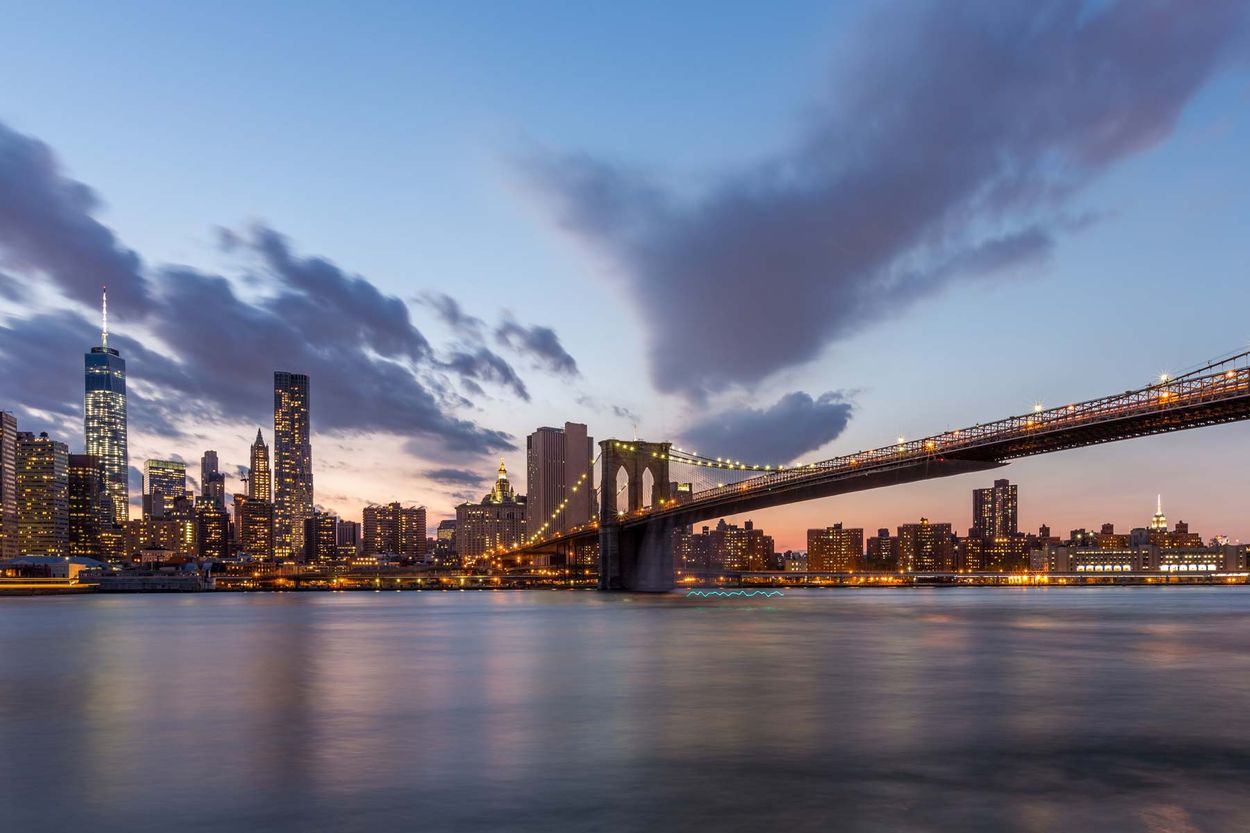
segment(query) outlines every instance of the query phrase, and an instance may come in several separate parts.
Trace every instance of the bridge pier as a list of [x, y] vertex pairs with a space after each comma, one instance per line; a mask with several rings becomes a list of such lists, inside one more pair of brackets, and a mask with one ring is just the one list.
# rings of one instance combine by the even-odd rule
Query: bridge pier
[[599, 531], [599, 546], [600, 564], [599, 589], [606, 591], [643, 592], [667, 592], [674, 588], [674, 558], [672, 546], [674, 523], [666, 519], [658, 519], [644, 525], [626, 529], [619, 523], [601, 524]]

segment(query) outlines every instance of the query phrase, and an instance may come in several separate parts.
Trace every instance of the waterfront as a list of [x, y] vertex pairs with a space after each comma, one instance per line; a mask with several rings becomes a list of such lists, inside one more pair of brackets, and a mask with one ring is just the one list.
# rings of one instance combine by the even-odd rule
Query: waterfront
[[1246, 784], [1250, 774], [1250, 653], [1245, 649], [1250, 593], [1243, 587], [788, 590], [783, 598], [688, 599], [679, 594], [647, 597], [568, 591], [429, 593], [289, 593], [0, 599], [0, 830], [257, 830], [745, 830], [1228, 831], [1250, 829]]

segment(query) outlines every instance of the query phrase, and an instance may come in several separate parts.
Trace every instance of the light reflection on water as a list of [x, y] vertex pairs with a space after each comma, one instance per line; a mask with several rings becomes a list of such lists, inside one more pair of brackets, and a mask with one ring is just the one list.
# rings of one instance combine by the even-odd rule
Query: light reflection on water
[[1250, 653], [1246, 649], [1250, 590], [1235, 588], [789, 590], [783, 599], [644, 598], [573, 592], [219, 594], [0, 600], [0, 830], [132, 831], [631, 830], [1250, 831]]

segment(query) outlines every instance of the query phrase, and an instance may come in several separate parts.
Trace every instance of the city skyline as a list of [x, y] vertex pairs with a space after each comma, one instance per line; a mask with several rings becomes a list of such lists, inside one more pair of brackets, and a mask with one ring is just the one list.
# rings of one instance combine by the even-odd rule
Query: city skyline
[[[107, 38], [80, 43], [34, 8], [14, 11], [0, 53], [0, 70], [42, 69], [0, 104], [6, 190], [0, 318], [1, 381], [22, 426], [83, 450], [79, 355], [91, 348], [100, 285], [110, 285], [111, 346], [126, 360], [131, 514], [140, 512], [136, 475], [144, 459], [181, 459], [194, 467], [205, 449], [219, 450], [227, 493], [235, 493], [257, 425], [267, 425], [266, 377], [279, 367], [310, 375], [316, 502], [346, 518], [395, 500], [428, 506], [431, 525], [487, 490], [497, 456], [523, 478], [526, 438], [536, 427], [583, 423], [594, 437], [665, 439], [770, 463], [824, 457], [1136, 385], [1243, 344], [1241, 266], [1250, 256], [1239, 219], [1250, 212], [1250, 174], [1238, 160], [1250, 134], [1245, 69], [1231, 60], [1240, 18], [1234, 7], [1215, 3], [1198, 13], [1164, 4], [1130, 24], [1115, 6], [1117, 40], [1091, 44], [1063, 6], [1017, 49], [1071, 53], [1076, 83], [1040, 65], [1001, 79], [960, 63], [949, 44], [973, 37], [994, 55], [1028, 10], [1009, 9], [993, 24], [971, 9], [950, 19], [799, 2], [782, 14], [737, 9], [696, 42], [641, 52], [656, 62], [606, 67], [593, 59], [597, 19], [576, 10], [565, 21], [558, 78], [538, 60], [552, 45], [527, 33], [499, 45], [451, 13], [397, 13], [394, 32], [457, 31], [456, 46], [397, 61], [381, 107], [365, 109], [380, 58], [357, 44], [310, 63], [306, 45], [274, 37], [276, 53], [227, 37], [186, 10], [163, 9], [145, 21], [169, 63], [169, 79], [134, 81], [120, 47], [134, 37], [121, 21], [86, 13]], [[1162, 491], [1200, 528], [1248, 540], [1247, 475], [1226, 464], [1225, 446], [1245, 442], [1247, 427], [1235, 425], [1012, 463], [1009, 475], [1036, 493], [1020, 526], [1072, 528], [1122, 516]], [[963, 512], [963, 482], [917, 484], [754, 514], [786, 547], [799, 547], [811, 525], [831, 516], [868, 527]], [[903, 175], [919, 214], [879, 223], [892, 242], [863, 255], [884, 270], [877, 274], [779, 223], [793, 207], [803, 228], [834, 229], [857, 241], [876, 216], [839, 172], [847, 166], [888, 195]], [[199, 88], [176, 49], [230, 66], [200, 109], [153, 132], [137, 114], [176, 100], [175, 87]], [[938, 117], [919, 123], [866, 119], [874, 99], [918, 101], [930, 93], [949, 112], [981, 107], [989, 134], [974, 137]], [[883, 54], [929, 71], [969, 69], [977, 83], [959, 93], [892, 76], [882, 61], [848, 48], [867, 31], [886, 32]], [[308, 79], [258, 72], [274, 53], [295, 66], [316, 66], [320, 94], [348, 109], [359, 130], [346, 131], [289, 102], [306, 100]], [[1033, 142], [1020, 143], [1003, 104], [1021, 92], [1047, 91], [1057, 110], [1039, 114]], [[581, 197], [606, 194], [668, 264], [653, 263], [597, 221], [611, 214]], [[435, 84], [468, 59], [484, 71], [467, 82], [496, 109], [491, 117]], [[878, 155], [875, 146], [927, 164], [959, 185], [950, 192]], [[810, 183], [821, 212], [803, 215], [779, 169]], [[770, 70], [742, 76], [742, 33], [771, 32], [750, 63]], [[952, 168], [946, 157], [1012, 160], [1015, 168]], [[653, 34], [616, 11], [626, 42], [646, 45]], [[560, 95], [533, 96], [513, 68], [523, 66]], [[963, 196], [989, 188], [1009, 207], [993, 212]], [[705, 269], [702, 224], [728, 262]], [[784, 268], [760, 267], [760, 254], [781, 248], [795, 254]], [[108, 82], [134, 91], [127, 101], [82, 92]], [[1125, 118], [1107, 126], [1088, 101], [1110, 101]], [[398, 94], [405, 81], [431, 93], [418, 109]], [[619, 94], [621, 109], [590, 107], [605, 87]], [[658, 204], [670, 207], [672, 237], [657, 232]], [[1100, 54], [1123, 86], [1100, 87]], [[862, 79], [867, 102], [845, 92], [846, 78]], [[259, 14], [258, 32], [280, 30], [278, 15]], [[251, 142], [232, 110], [247, 100]], [[199, 165], [179, 164], [184, 147], [202, 148]], [[718, 292], [698, 280], [706, 270], [725, 276]], [[943, 158], [927, 156], [929, 136], [942, 136]], [[828, 134], [857, 153], [842, 161]], [[263, 99], [248, 70], [270, 79]], [[755, 196], [760, 216], [735, 213]], [[83, 123], [111, 141], [87, 141]], [[1166, 308], [1167, 324], [1142, 329]], [[50, 37], [69, 49], [36, 49]]]

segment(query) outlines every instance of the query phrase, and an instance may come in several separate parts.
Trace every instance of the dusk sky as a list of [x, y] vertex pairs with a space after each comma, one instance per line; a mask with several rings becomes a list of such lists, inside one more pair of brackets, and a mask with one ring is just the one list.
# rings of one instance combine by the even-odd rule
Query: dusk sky
[[[818, 459], [1136, 387], [1250, 345], [1250, 43], [1245, 2], [1168, 2], [435, 4], [341, 3], [6, 3], [0, 41], [0, 409], [16, 411], [21, 430], [46, 430], [81, 450], [82, 354], [98, 342], [98, 287], [109, 284], [111, 339], [129, 363], [130, 464], [217, 449], [232, 493], [258, 425], [272, 444], [272, 371], [310, 374], [316, 503], [354, 519], [369, 501], [426, 503], [432, 525], [487, 489], [501, 455], [523, 490], [525, 435], [538, 426], [585, 421], [596, 439], [637, 435], [762, 464]], [[999, 473], [1020, 485], [1020, 527], [1143, 526], [1161, 492], [1168, 518], [1250, 541], [1250, 425], [1234, 424], [1015, 461]], [[967, 531], [973, 488], [990, 484], [990, 473], [798, 504], [753, 515], [782, 548], [805, 548], [804, 529], [840, 521], [871, 530], [928, 517]]]

